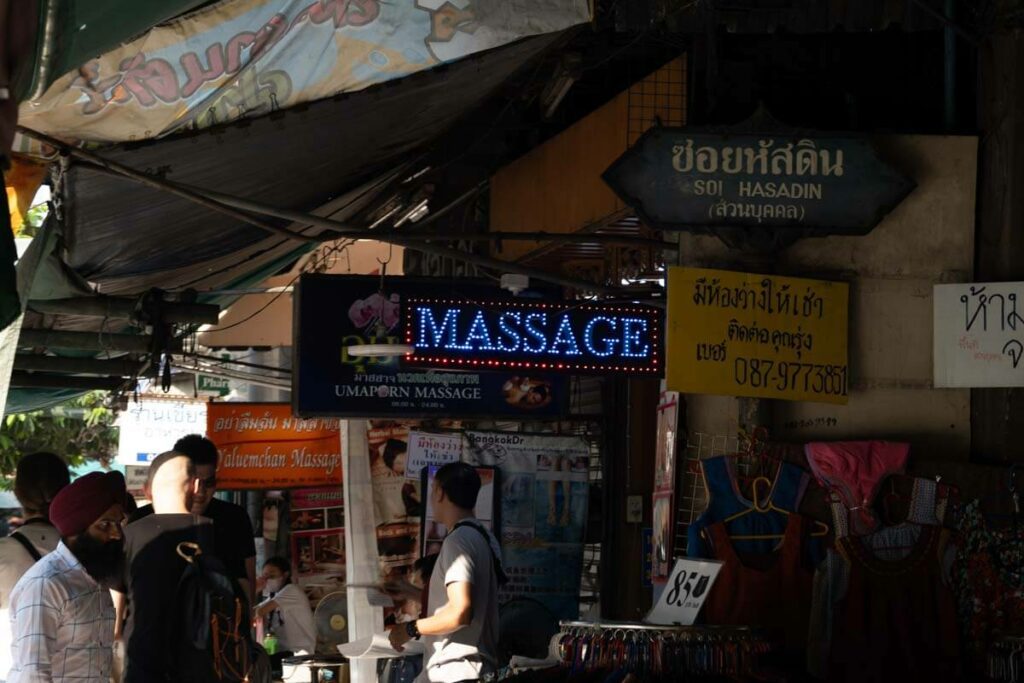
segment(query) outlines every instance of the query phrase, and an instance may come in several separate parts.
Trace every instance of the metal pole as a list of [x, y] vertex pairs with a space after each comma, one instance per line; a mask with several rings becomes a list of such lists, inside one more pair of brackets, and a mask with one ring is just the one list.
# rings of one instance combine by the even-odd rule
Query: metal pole
[[[261, 220], [229, 206], [244, 206], [253, 212], [285, 219], [327, 229], [334, 233], [338, 227], [348, 227], [341, 223], [320, 217], [268, 207], [251, 201], [233, 198], [228, 203], [227, 196], [205, 191], [201, 194], [184, 189], [172, 182], [156, 178], [102, 158], [86, 150], [70, 146], [57, 139], [19, 125], [19, 132], [61, 149], [72, 156], [96, 164], [105, 170], [155, 189], [166, 191], [174, 195], [267, 231], [300, 241], [317, 243], [334, 239], [332, 234], [326, 233], [316, 236], [302, 235]], [[363, 237], [414, 249], [421, 252], [454, 259], [501, 272], [517, 273], [535, 279], [578, 290], [609, 294], [623, 293], [621, 289], [596, 284], [552, 274], [542, 270], [441, 246], [417, 244], [403, 238], [381, 238], [368, 230]], [[224, 197], [223, 203], [209, 198], [214, 196]]]
[[[325, 229], [318, 237], [311, 240], [319, 242], [348, 237], [374, 240], [462, 261], [501, 272], [517, 273], [535, 279], [578, 290], [597, 292], [604, 294], [622, 294], [622, 290], [564, 277], [538, 269], [481, 255], [471, 254], [456, 249], [429, 244], [421, 244], [409, 235], [398, 236], [391, 232], [365, 230], [350, 234], [339, 232], [337, 228], [352, 229], [337, 221], [309, 214], [269, 206], [256, 202], [206, 190], [190, 190], [181, 195], [202, 195], [204, 207], [207, 201], [212, 201], [218, 206], [224, 206], [227, 213], [259, 227], [265, 224], [246, 213], [226, 208], [230, 206], [267, 216], [274, 217]], [[120, 175], [115, 171], [93, 167], [93, 170]], [[132, 176], [120, 176], [133, 180]], [[295, 235], [289, 231], [284, 230], [286, 234]]]
[[39, 388], [116, 391], [125, 383], [125, 379], [118, 377], [83, 377], [19, 371], [11, 372], [10, 385], [14, 387], [31, 388]]
[[14, 361], [14, 370], [39, 371], [106, 376], [132, 377], [138, 375], [142, 366], [141, 362], [128, 359], [119, 359], [107, 360], [88, 358], [76, 358], [30, 354], [16, 354]]
[[[138, 300], [129, 298], [97, 296], [47, 300], [29, 300], [28, 308], [43, 314], [62, 314], [119, 319], [138, 320], [142, 319]], [[162, 302], [160, 308], [162, 321], [169, 322], [204, 324], [216, 324], [219, 320], [220, 306], [209, 304], [189, 304], [174, 302]]]
[[118, 163], [107, 160], [87, 150], [71, 146], [55, 138], [18, 125], [17, 130], [25, 135], [32, 137], [57, 148], [75, 157], [91, 163], [92, 170], [109, 173], [128, 179], [157, 190], [166, 192], [260, 228], [266, 231], [299, 241], [320, 243], [326, 239], [320, 236], [302, 235], [273, 224], [261, 221], [245, 213], [234, 210], [215, 201], [208, 199], [193, 192], [181, 189], [174, 183], [140, 172]]
[[[116, 351], [140, 353], [147, 353], [151, 351], [152, 337], [127, 334], [112, 334], [97, 332], [82, 332], [74, 331], [27, 329], [22, 329], [18, 341], [18, 348], [54, 348], [95, 351]], [[169, 352], [178, 352], [182, 351], [182, 341], [178, 339], [168, 339]]]
[[254, 375], [247, 373], [197, 364], [177, 364], [176, 368], [202, 374], [247, 382], [251, 384], [287, 391], [291, 391], [291, 381], [287, 379], [280, 380], [275, 378]]

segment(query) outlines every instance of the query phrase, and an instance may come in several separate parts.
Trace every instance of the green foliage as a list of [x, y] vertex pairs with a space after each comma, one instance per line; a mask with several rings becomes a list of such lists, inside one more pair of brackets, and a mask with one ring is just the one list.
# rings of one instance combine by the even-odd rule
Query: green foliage
[[20, 237], [34, 237], [43, 223], [49, 211], [49, 206], [48, 202], [43, 202], [29, 208], [26, 214], [24, 223], [17, 236]]
[[88, 460], [98, 460], [105, 464], [115, 457], [118, 443], [118, 430], [113, 425], [117, 413], [105, 405], [107, 393], [98, 391], [85, 394], [55, 408], [27, 413], [7, 415], [0, 426], [0, 475], [6, 479], [12, 475], [21, 456], [36, 451], [50, 451], [65, 457], [72, 468]]

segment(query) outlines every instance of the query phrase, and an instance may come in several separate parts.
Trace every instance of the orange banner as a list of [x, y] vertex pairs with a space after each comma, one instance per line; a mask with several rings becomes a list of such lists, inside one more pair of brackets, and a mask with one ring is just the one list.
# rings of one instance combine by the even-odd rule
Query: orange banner
[[220, 454], [217, 476], [217, 489], [280, 489], [341, 484], [342, 479], [342, 463], [339, 420], [330, 418], [301, 419], [293, 416], [291, 406], [285, 403], [211, 403], [207, 406], [207, 435], [218, 447]]

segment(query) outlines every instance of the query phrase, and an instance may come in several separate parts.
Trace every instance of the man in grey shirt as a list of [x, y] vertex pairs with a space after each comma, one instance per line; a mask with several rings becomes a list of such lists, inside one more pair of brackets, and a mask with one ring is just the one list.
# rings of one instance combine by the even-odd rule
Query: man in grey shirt
[[498, 621], [498, 586], [503, 577], [497, 540], [472, 516], [482, 482], [474, 467], [464, 463], [452, 463], [439, 468], [430, 492], [435, 518], [451, 531], [445, 539], [430, 581], [428, 599], [428, 617], [394, 627], [390, 636], [392, 645], [399, 650], [412, 638], [422, 637], [426, 649], [424, 670], [417, 679], [417, 683], [454, 683], [492, 680], [497, 669]]

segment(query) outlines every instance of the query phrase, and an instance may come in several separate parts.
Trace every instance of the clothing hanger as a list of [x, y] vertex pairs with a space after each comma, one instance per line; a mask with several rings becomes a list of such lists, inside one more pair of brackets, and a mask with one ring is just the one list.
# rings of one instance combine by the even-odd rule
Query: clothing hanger
[[[757, 477], [752, 484], [752, 507], [724, 519], [725, 524], [750, 514], [765, 514], [771, 512], [780, 513], [788, 517], [790, 512], [777, 507], [773, 503], [769, 495], [765, 495], [763, 502], [759, 495], [759, 484], [767, 485], [769, 493], [773, 484], [767, 477]], [[730, 540], [764, 540], [783, 539], [786, 534], [769, 534], [765, 535], [730, 535]], [[811, 537], [821, 537], [826, 536], [830, 533], [830, 529], [826, 524], [814, 519], [815, 531], [811, 533]]]
[[754, 428], [746, 439], [747, 445], [745, 449], [731, 454], [736, 463], [733, 474], [738, 488], [743, 493], [739, 486], [740, 482], [753, 482], [760, 478], [764, 478], [774, 481], [778, 476], [781, 466], [782, 458], [770, 451], [769, 433], [766, 427], [759, 426]]

